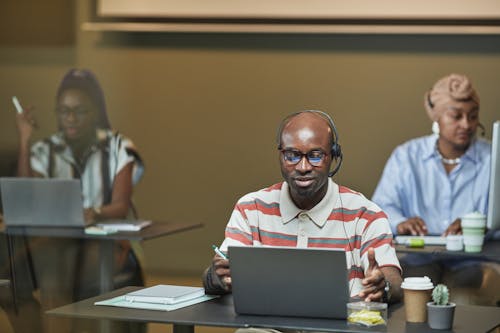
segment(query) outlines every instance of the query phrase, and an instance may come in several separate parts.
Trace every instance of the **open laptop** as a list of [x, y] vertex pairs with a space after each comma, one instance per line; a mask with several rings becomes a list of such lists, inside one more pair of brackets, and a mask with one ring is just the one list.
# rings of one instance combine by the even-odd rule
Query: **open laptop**
[[235, 308], [235, 312], [240, 314], [286, 316], [315, 317], [345, 319], [347, 314], [346, 305], [349, 301], [349, 295], [345, 252], [326, 249], [271, 247], [248, 247], [230, 246], [228, 249], [232, 281], [232, 290]]
[[487, 216], [487, 227], [489, 231], [487, 235], [488, 239], [500, 240], [500, 120], [496, 120], [493, 125], [492, 138], [491, 168], [489, 191], [489, 204]]
[[83, 214], [83, 204], [80, 181], [75, 179], [67, 180], [60, 179], [30, 178], [8, 178], [2, 177], [0, 180], [0, 186], [4, 218], [4, 222], [7, 227], [27, 226], [46, 227], [85, 227], [86, 225]]
[[424, 243], [424, 245], [438, 245], [442, 246], [446, 245], [446, 237], [444, 237], [440, 235], [427, 235], [423, 236], [401, 235], [397, 235], [396, 234], [395, 239], [396, 244], [405, 245], [411, 245], [412, 240], [422, 240]]

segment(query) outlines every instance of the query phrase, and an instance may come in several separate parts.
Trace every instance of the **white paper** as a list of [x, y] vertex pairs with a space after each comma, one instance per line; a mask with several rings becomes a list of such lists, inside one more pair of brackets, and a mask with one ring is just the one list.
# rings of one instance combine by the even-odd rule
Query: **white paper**
[[95, 302], [94, 305], [99, 305], [120, 307], [142, 309], [155, 310], [166, 311], [170, 311], [189, 306], [195, 304], [210, 300], [219, 296], [214, 295], [205, 295], [194, 299], [179, 303], [175, 304], [158, 304], [152, 303], [132, 302], [126, 301], [124, 295], [103, 301]]

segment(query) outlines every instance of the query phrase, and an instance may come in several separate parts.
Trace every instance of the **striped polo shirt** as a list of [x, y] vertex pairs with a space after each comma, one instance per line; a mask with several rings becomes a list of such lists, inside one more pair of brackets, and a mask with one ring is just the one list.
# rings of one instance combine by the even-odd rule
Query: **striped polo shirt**
[[346, 187], [340, 186], [329, 179], [327, 192], [325, 196], [316, 206], [309, 210], [302, 210], [295, 206], [289, 193], [289, 188], [287, 182], [282, 182], [261, 190], [243, 196], [236, 204], [225, 231], [225, 239], [220, 248], [226, 252], [229, 245], [250, 246], [280, 246], [304, 248], [327, 248], [345, 251], [347, 267], [349, 271], [349, 287], [351, 296], [358, 294], [362, 289], [361, 281], [364, 277], [369, 265], [367, 257], [367, 248], [374, 247], [375, 255], [379, 267], [392, 266], [401, 270], [392, 242], [393, 238], [386, 214], [375, 204], [367, 199], [361, 194]]

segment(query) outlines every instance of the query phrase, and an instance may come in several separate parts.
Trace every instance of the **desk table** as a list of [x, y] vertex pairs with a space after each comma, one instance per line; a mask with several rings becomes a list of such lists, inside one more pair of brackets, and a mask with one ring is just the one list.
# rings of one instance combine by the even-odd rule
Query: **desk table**
[[[16, 236], [31, 237], [46, 237], [65, 238], [88, 239], [99, 240], [99, 291], [101, 295], [114, 289], [113, 275], [114, 269], [114, 242], [118, 240], [141, 241], [152, 239], [185, 231], [201, 227], [202, 223], [196, 223], [186, 224], [154, 221], [151, 225], [137, 232], [120, 232], [104, 235], [96, 235], [86, 234], [84, 228], [66, 227], [10, 227], [6, 228], [2, 224], [0, 231], [6, 233], [8, 242], [11, 277], [11, 288], [14, 306], [17, 312], [16, 286], [15, 283], [16, 278], [13, 260], [14, 254], [14, 249], [11, 238]], [[101, 332], [109, 332], [109, 322], [101, 321]]]
[[94, 319], [104, 319], [173, 324], [173, 333], [193, 333], [195, 325], [202, 326], [231, 327], [235, 328], [252, 327], [313, 331], [332, 332], [366, 333], [366, 332], [385, 333], [397, 332], [402, 333], [424, 333], [428, 332], [439, 333], [452, 333], [488, 332], [500, 325], [500, 308], [496, 307], [472, 306], [464, 306], [458, 305], [456, 309], [453, 331], [437, 330], [431, 330], [426, 323], [416, 324], [406, 323], [405, 318], [404, 306], [399, 304], [390, 308], [387, 327], [368, 329], [358, 326], [348, 325], [345, 320], [322, 319], [293, 317], [261, 316], [239, 315], [235, 314], [234, 309], [232, 295], [227, 295], [220, 298], [197, 304], [170, 312], [132, 309], [106, 306], [95, 306], [94, 302], [111, 298], [139, 289], [135, 287], [126, 287], [112, 292], [51, 310], [46, 313], [50, 315]]
[[474, 259], [489, 260], [497, 262], [500, 262], [500, 240], [489, 240], [484, 243], [482, 251], [478, 253], [473, 253], [462, 251], [448, 251], [445, 246], [433, 245], [426, 245], [422, 248], [414, 248], [399, 244], [395, 246], [396, 252], [399, 253], [414, 253], [431, 254], [437, 257], [450, 257], [468, 259]]
[[69, 228], [57, 227], [9, 227], [0, 229], [0, 232], [6, 233], [9, 237], [16, 236], [39, 237], [89, 239], [99, 240], [99, 246], [100, 294], [113, 290], [113, 273], [114, 241], [120, 240], [139, 241], [143, 241], [197, 228], [202, 227], [201, 223], [184, 224], [154, 221], [150, 226], [136, 232], [120, 232], [104, 235], [96, 235], [86, 234], [83, 228], [67, 227]]

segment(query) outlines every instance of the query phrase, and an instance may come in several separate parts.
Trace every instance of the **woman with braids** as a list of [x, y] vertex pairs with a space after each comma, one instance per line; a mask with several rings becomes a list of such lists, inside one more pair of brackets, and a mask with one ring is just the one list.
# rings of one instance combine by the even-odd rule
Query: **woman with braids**
[[[24, 109], [23, 113], [17, 115], [17, 124], [20, 142], [17, 173], [21, 177], [37, 177], [71, 179], [81, 180], [85, 220], [94, 222], [105, 219], [120, 219], [125, 218], [134, 212], [131, 199], [133, 186], [140, 180], [143, 172], [143, 164], [132, 142], [122, 135], [110, 129], [103, 92], [95, 76], [88, 70], [71, 69], [64, 77], [57, 91], [55, 113], [57, 118], [58, 132], [45, 139], [30, 145], [35, 123], [32, 109]], [[32, 250], [40, 287], [43, 307], [53, 307], [99, 294], [99, 278], [97, 241], [87, 240], [73, 240], [37, 239]], [[122, 241], [115, 244], [115, 287], [127, 285], [143, 285], [142, 271], [129, 241]], [[69, 331], [62, 328], [57, 323], [57, 329]], [[54, 269], [53, 273], [45, 265]], [[51, 332], [56, 328], [50, 327]]]

